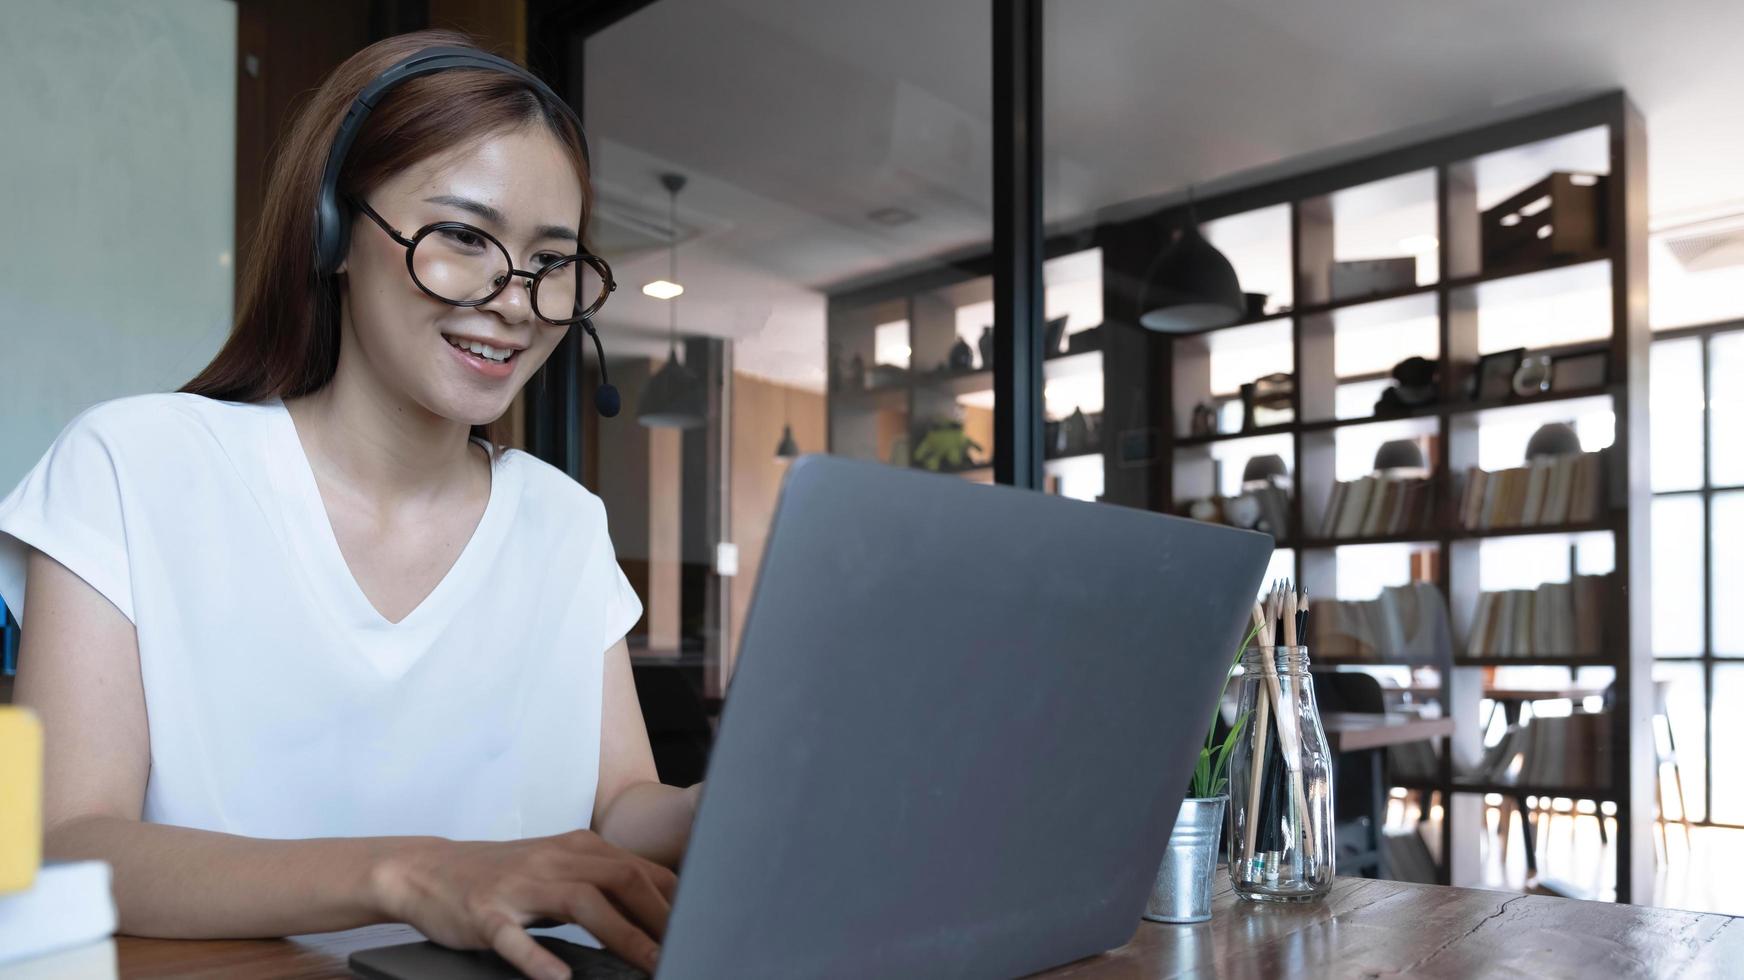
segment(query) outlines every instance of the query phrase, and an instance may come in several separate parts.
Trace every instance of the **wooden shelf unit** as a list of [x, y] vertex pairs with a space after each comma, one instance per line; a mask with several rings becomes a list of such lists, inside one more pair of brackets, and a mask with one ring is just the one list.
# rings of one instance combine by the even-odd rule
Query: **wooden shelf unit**
[[[1347, 658], [1312, 658], [1315, 666], [1432, 666], [1441, 672], [1440, 696], [1469, 738], [1476, 732], [1481, 669], [1508, 666], [1600, 667], [1615, 670], [1612, 790], [1512, 787], [1457, 780], [1451, 770], [1451, 739], [1440, 739], [1441, 776], [1425, 787], [1442, 793], [1519, 792], [1616, 801], [1617, 899], [1627, 902], [1651, 889], [1653, 798], [1645, 739], [1651, 739], [1651, 660], [1643, 580], [1648, 573], [1647, 380], [1645, 293], [1645, 139], [1640, 115], [1620, 92], [1600, 97], [1196, 203], [1203, 222], [1287, 203], [1295, 308], [1279, 316], [1247, 319], [1224, 330], [1285, 319], [1290, 323], [1294, 422], [1200, 437], [1185, 435], [1192, 405], [1216, 399], [1207, 383], [1212, 331], [1157, 337], [1166, 348], [1170, 394], [1165, 430], [1171, 464], [1164, 508], [1206, 493], [1205, 454], [1223, 443], [1263, 436], [1287, 436], [1293, 449], [1291, 517], [1295, 578], [1317, 596], [1337, 595], [1335, 549], [1353, 546], [1420, 543], [1435, 552], [1436, 577], [1456, 625], [1453, 657], [1427, 665]], [[1458, 490], [1466, 469], [1478, 463], [1477, 431], [1511, 409], [1603, 398], [1616, 418], [1611, 465], [1624, 467], [1628, 498], [1609, 501], [1600, 520], [1585, 523], [1467, 530], [1456, 525]], [[1616, 632], [1606, 650], [1582, 657], [1463, 657], [1463, 624], [1477, 600], [1480, 544], [1502, 538], [1611, 533], [1621, 602]], [[1606, 352], [1610, 379], [1603, 385], [1526, 397], [1471, 400], [1463, 388], [1480, 354], [1476, 290], [1479, 285], [1604, 262], [1609, 264], [1610, 334], [1589, 343], [1542, 346], [1546, 354], [1585, 348]], [[1474, 160], [1480, 157], [1594, 128], [1606, 127], [1609, 152], [1607, 193], [1602, 201], [1610, 237], [1600, 251], [1493, 269], [1481, 268]], [[1332, 298], [1324, 295], [1326, 269], [1334, 259], [1331, 195], [1341, 190], [1427, 169], [1434, 171], [1438, 267], [1435, 281], [1373, 295]], [[1339, 311], [1414, 297], [1434, 299], [1441, 367], [1438, 403], [1387, 417], [1335, 418], [1334, 345]], [[1328, 540], [1315, 538], [1333, 483], [1337, 440], [1358, 427], [1403, 421], [1425, 427], [1436, 436], [1430, 476], [1435, 493], [1431, 525], [1409, 533]], [[1457, 849], [1476, 846], [1476, 827], [1459, 819], [1450, 805], [1442, 825], [1443, 882], [1449, 881]], [[1180, 222], [1173, 213], [1152, 220]]]
[[[1417, 541], [1434, 550], [1435, 576], [1458, 626], [1477, 600], [1477, 552], [1484, 541], [1519, 536], [1611, 531], [1623, 602], [1615, 645], [1577, 665], [1615, 669], [1617, 724], [1613, 724], [1618, 900], [1647, 895], [1652, 881], [1650, 753], [1637, 751], [1650, 736], [1652, 689], [1646, 589], [1631, 587], [1647, 576], [1649, 513], [1647, 491], [1646, 156], [1642, 118], [1622, 92], [1613, 92], [1194, 201], [1201, 222], [1283, 206], [1288, 213], [1290, 308], [1254, 316], [1217, 331], [1168, 336], [1139, 329], [1144, 283], [1173, 231], [1188, 223], [1186, 202], [1053, 236], [1044, 245], [1046, 261], [1096, 248], [1101, 252], [1103, 321], [1094, 338], [1104, 390], [1102, 425], [1104, 501], [1176, 514], [1179, 501], [1206, 493], [1185, 484], [1216, 473], [1212, 455], [1243, 439], [1283, 437], [1294, 453], [1289, 531], [1279, 535], [1278, 548], [1293, 550], [1295, 578], [1317, 596], [1336, 596], [1336, 548]], [[1631, 496], [1592, 525], [1467, 531], [1454, 525], [1456, 475], [1477, 462], [1477, 431], [1508, 413], [1584, 399], [1605, 399], [1615, 414], [1614, 454]], [[1478, 358], [1480, 286], [1607, 263], [1609, 333], [1572, 346], [1605, 350], [1610, 374], [1605, 384], [1581, 390], [1473, 402], [1463, 388]], [[1597, 251], [1487, 270], [1481, 263], [1477, 159], [1603, 127], [1608, 178], [1603, 203], [1609, 240]], [[1431, 525], [1412, 534], [1307, 542], [1305, 515], [1318, 525], [1334, 475], [1337, 440], [1364, 427], [1404, 420], [1438, 435], [1431, 467], [1435, 501]], [[1421, 172], [1431, 176], [1437, 263], [1433, 280], [1373, 295], [1332, 297], [1327, 277], [1336, 246], [1332, 194]], [[829, 354], [842, 369], [856, 351], [872, 365], [872, 326], [899, 319], [910, 323], [914, 364], [928, 370], [943, 362], [955, 337], [954, 311], [991, 297], [992, 254], [985, 251], [830, 293]], [[1443, 362], [1438, 403], [1387, 417], [1338, 418], [1334, 400], [1338, 382], [1377, 381], [1379, 374], [1335, 378], [1334, 340], [1340, 319], [1387, 303], [1433, 306], [1436, 351]], [[1213, 343], [1220, 331], [1275, 324], [1289, 333], [1294, 421], [1250, 431], [1191, 437], [1191, 407], [1212, 398], [1208, 386], [1181, 384], [1185, 345]], [[893, 437], [907, 437], [910, 419], [954, 397], [921, 371], [877, 392], [831, 390], [830, 452], [888, 460]], [[1439, 665], [1441, 696], [1460, 726], [1453, 739], [1475, 733], [1482, 667], [1534, 665], [1534, 658], [1449, 658]], [[1478, 828], [1447, 808], [1441, 854], [1457, 857], [1456, 836], [1475, 853]], [[1427, 787], [1449, 797], [1477, 791], [1453, 779], [1449, 739], [1442, 738], [1440, 776]], [[1314, 657], [1319, 666], [1408, 666], [1381, 661]], [[1454, 862], [1443, 857], [1442, 878], [1448, 882]], [[1566, 352], [1564, 343], [1544, 345], [1542, 353]], [[1078, 352], [1047, 356], [1045, 366]], [[998, 449], [983, 441], [987, 460]]]

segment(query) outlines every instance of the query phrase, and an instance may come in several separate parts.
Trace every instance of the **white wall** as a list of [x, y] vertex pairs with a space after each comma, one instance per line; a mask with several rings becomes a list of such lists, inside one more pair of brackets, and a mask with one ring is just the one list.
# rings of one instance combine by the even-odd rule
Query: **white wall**
[[204, 367], [227, 334], [231, 316], [234, 182], [236, 5], [228, 0], [8, 0], [0, 28], [0, 290], [0, 497], [10, 490], [75, 414], [91, 404], [128, 394], [175, 389]]

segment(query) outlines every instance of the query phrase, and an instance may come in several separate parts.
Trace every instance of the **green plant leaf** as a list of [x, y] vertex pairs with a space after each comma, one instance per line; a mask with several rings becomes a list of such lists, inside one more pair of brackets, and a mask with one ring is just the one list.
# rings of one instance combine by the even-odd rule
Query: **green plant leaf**
[[[1239, 718], [1221, 747], [1213, 745], [1218, 717], [1215, 711], [1193, 772], [1189, 794], [1202, 799], [1217, 796], [1227, 781], [1223, 774], [1228, 756], [1247, 719], [1247, 712]], [[1215, 704], [1219, 710], [1227, 693], [1230, 677], [1250, 644], [1257, 635], [1260, 627], [1255, 624], [1238, 647]]]

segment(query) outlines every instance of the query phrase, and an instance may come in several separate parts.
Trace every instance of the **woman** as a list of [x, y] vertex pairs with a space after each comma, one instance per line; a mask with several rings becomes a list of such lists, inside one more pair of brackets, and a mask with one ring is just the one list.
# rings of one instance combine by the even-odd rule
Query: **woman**
[[235, 332], [212, 364], [180, 392], [110, 401], [78, 417], [0, 509], [0, 591], [24, 624], [16, 700], [38, 711], [46, 728], [46, 851], [54, 858], [101, 858], [112, 864], [122, 931], [160, 937], [270, 937], [402, 920], [450, 947], [492, 948], [534, 977], [569, 975], [522, 927], [537, 919], [575, 921], [634, 964], [653, 968], [697, 794], [658, 784], [622, 639], [642, 609], [615, 561], [600, 501], [555, 469], [474, 436], [503, 413], [610, 274], [580, 246], [591, 201], [584, 141], [567, 112], [515, 74], [481, 69], [443, 70], [394, 85], [370, 115], [338, 174], [350, 242], [332, 275], [313, 259], [317, 187], [342, 117], [362, 88], [402, 59], [435, 45], [467, 45], [459, 34], [425, 32], [384, 40], [348, 59], [304, 106], [283, 146], [245, 273]]

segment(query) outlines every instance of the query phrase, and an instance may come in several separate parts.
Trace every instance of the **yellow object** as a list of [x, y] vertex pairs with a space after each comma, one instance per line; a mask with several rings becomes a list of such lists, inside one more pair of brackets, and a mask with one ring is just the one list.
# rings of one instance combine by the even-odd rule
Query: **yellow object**
[[40, 723], [32, 711], [24, 707], [0, 706], [0, 894], [24, 890], [32, 885], [41, 860], [43, 747]]

